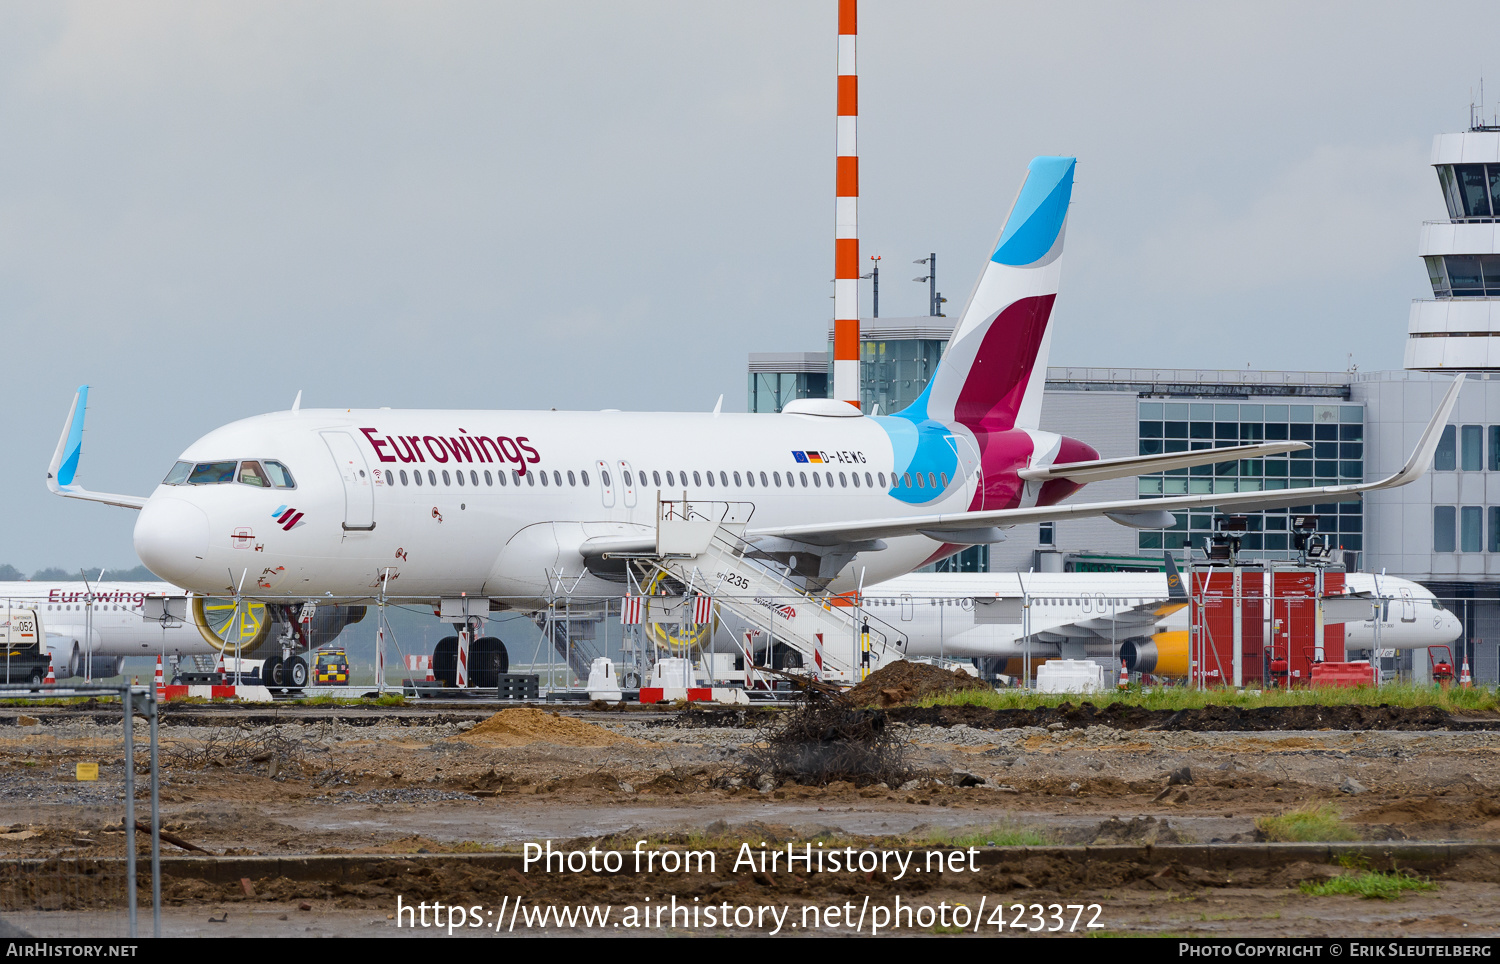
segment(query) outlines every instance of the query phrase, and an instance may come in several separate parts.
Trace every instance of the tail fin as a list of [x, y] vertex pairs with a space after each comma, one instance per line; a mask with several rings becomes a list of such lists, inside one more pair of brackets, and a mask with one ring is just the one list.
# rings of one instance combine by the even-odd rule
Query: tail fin
[[1164, 553], [1164, 560], [1170, 599], [1176, 601], [1188, 600], [1188, 595], [1179, 571], [1176, 566], [1174, 558], [1169, 551]]
[[1057, 291], [1065, 224], [1070, 202], [1076, 158], [1067, 157], [1035, 157], [992, 254], [969, 299], [931, 382], [913, 409], [925, 407], [925, 416], [945, 422], [961, 424], [977, 435], [1015, 428], [1037, 428], [1051, 332], [1048, 322]]

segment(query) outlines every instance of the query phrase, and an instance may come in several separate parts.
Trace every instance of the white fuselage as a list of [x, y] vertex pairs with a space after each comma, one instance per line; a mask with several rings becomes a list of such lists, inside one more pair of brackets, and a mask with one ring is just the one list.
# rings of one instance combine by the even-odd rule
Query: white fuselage
[[34, 608], [41, 615], [46, 636], [46, 645], [54, 660], [55, 671], [59, 677], [82, 674], [90, 657], [100, 659], [92, 675], [111, 675], [100, 671], [109, 661], [128, 656], [176, 656], [215, 653], [191, 622], [171, 621], [166, 624], [144, 618], [143, 605], [146, 595], [184, 597], [184, 590], [166, 583], [132, 582], [85, 583], [81, 582], [0, 582], [0, 604], [16, 608]]
[[[1116, 656], [1124, 640], [1188, 629], [1188, 608], [1170, 597], [1165, 573], [1032, 573], [942, 574], [914, 573], [865, 589], [863, 604], [880, 618], [908, 635], [908, 656], [933, 657], [1051, 657], [1060, 655], [1067, 644], [1037, 639], [1041, 636], [1068, 636], [1089, 656]], [[1454, 614], [1438, 606], [1432, 593], [1417, 583], [1387, 576], [1351, 572], [1344, 577], [1348, 592], [1375, 595], [1388, 599], [1378, 631], [1380, 648], [1409, 649], [1450, 642], [1461, 634], [1463, 626]], [[1376, 621], [1343, 622], [1345, 650], [1373, 649], [1377, 643]], [[1159, 605], [1160, 617], [1143, 626], [1125, 630], [1112, 627], [1117, 616], [1132, 607]], [[1025, 597], [1031, 603], [1023, 622], [1021, 602]]]
[[[586, 570], [578, 548], [586, 539], [653, 534], [658, 498], [753, 502], [752, 526], [931, 514], [968, 509], [976, 480], [974, 474], [894, 489], [890, 484], [895, 461], [891, 436], [871, 418], [803, 415], [749, 415], [365, 410], [285, 412], [252, 418], [213, 431], [183, 452], [182, 463], [272, 459], [290, 472], [295, 487], [261, 487], [240, 482], [159, 485], [142, 511], [136, 529], [136, 551], [151, 570], [194, 591], [224, 595], [237, 589], [260, 598], [372, 598], [384, 584], [393, 599], [483, 594], [522, 609], [543, 605], [558, 574], [576, 577]], [[941, 550], [941, 542], [909, 535], [859, 557], [866, 583], [912, 571]], [[620, 596], [624, 584], [587, 576], [572, 598]], [[832, 589], [853, 589], [858, 576], [851, 565]]]

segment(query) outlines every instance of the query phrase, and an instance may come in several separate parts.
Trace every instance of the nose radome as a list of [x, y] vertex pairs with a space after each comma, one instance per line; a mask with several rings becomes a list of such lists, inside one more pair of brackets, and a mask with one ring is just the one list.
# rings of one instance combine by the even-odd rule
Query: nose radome
[[134, 549], [145, 566], [161, 579], [179, 586], [188, 587], [192, 577], [202, 565], [207, 548], [209, 531], [208, 517], [200, 508], [180, 499], [170, 498], [153, 498], [142, 509], [134, 530]]

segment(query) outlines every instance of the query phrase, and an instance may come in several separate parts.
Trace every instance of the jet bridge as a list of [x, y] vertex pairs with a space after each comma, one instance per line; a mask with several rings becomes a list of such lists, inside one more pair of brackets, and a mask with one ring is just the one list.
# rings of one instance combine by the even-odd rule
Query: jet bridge
[[792, 573], [791, 567], [766, 558], [743, 536], [754, 507], [752, 503], [665, 500], [658, 502], [655, 552], [610, 554], [630, 560], [639, 586], [668, 580], [680, 586], [684, 594], [710, 597], [721, 616], [729, 614], [745, 633], [758, 633], [756, 648], [782, 643], [801, 654], [803, 667], [825, 680], [855, 683], [887, 661], [903, 658], [907, 644], [907, 635], [839, 596], [815, 592]]

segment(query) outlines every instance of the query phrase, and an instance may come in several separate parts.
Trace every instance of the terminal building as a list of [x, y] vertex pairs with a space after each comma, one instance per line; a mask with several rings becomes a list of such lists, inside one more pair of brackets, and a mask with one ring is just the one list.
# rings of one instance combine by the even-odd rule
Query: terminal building
[[[1287, 439], [1309, 442], [1310, 450], [1090, 484], [1073, 499], [1095, 501], [1220, 492], [1270, 491], [1377, 480], [1399, 471], [1455, 373], [1468, 372], [1468, 382], [1442, 436], [1431, 472], [1407, 486], [1367, 493], [1362, 501], [1249, 513], [1241, 558], [1272, 561], [1293, 560], [1289, 516], [1316, 514], [1319, 528], [1363, 571], [1399, 576], [1424, 584], [1465, 622], [1465, 636], [1455, 646], [1455, 658], [1469, 658], [1476, 682], [1500, 682], [1500, 128], [1477, 126], [1467, 132], [1436, 136], [1431, 159], [1450, 219], [1422, 225], [1418, 248], [1431, 280], [1432, 297], [1412, 303], [1403, 371], [1365, 372], [1048, 368], [1041, 429], [1086, 440], [1104, 459]], [[1215, 513], [1177, 512], [1171, 529], [1135, 530], [1100, 517], [1010, 528], [1005, 542], [972, 548], [940, 565], [943, 571], [1063, 571], [1160, 568], [1162, 551], [1172, 551], [1179, 561], [1202, 558]], [[867, 413], [899, 411], [922, 391], [957, 319], [934, 317], [861, 319], [862, 359], [861, 399]], [[751, 411], [780, 410], [758, 406], [754, 385], [771, 356], [757, 355], [751, 361]]]

